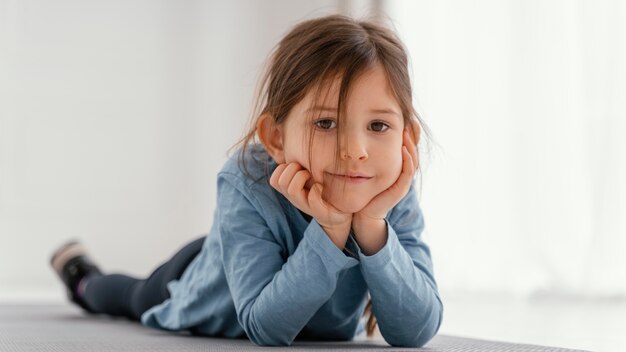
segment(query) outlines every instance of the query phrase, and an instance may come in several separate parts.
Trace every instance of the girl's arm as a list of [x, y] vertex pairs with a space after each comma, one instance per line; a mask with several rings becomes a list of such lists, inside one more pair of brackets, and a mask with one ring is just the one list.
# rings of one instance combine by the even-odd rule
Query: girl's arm
[[[387, 240], [383, 248], [373, 255], [367, 256], [359, 249], [359, 256], [362, 272], [369, 289], [373, 305], [373, 311], [376, 316], [381, 333], [388, 343], [395, 346], [407, 346], [420, 347], [426, 344], [436, 333], [441, 325], [443, 309], [434, 277], [429, 247], [422, 241], [421, 236], [424, 226], [424, 219], [418, 204], [414, 187], [412, 184], [408, 193], [391, 211], [386, 218]], [[359, 237], [367, 237], [367, 233], [359, 233]]]
[[[289, 345], [316, 312], [332, 295], [336, 287], [339, 274], [344, 270], [359, 264], [356, 259], [347, 256], [333, 243], [315, 220], [311, 221], [294, 253], [287, 258], [285, 239], [280, 237], [272, 219], [280, 209], [270, 208], [276, 205], [269, 202], [261, 203], [254, 193], [239, 177], [229, 174], [220, 174], [218, 181], [218, 216], [222, 258], [226, 277], [233, 299], [239, 322], [252, 342], [259, 345]], [[353, 336], [354, 331], [338, 331], [337, 334], [348, 339]]]

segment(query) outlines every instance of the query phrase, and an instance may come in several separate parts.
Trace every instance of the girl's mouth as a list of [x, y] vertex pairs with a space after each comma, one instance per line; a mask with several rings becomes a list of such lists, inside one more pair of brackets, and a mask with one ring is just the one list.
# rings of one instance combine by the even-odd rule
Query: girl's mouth
[[372, 178], [373, 177], [363, 176], [354, 176], [335, 174], [330, 174], [330, 175], [339, 180], [343, 182], [350, 183], [358, 184], [366, 182]]

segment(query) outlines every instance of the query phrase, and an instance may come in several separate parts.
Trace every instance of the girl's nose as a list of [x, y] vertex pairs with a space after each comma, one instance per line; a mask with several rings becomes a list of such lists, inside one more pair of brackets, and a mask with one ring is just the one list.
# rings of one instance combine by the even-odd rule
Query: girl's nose
[[366, 149], [365, 144], [359, 137], [355, 136], [351, 136], [347, 141], [344, 140], [343, 146], [341, 152], [341, 156], [342, 160], [367, 160], [368, 154]]

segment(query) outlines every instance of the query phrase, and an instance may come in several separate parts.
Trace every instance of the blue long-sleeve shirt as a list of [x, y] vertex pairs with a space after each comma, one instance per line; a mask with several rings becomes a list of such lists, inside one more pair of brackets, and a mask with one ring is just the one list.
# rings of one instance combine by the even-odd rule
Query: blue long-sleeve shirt
[[[443, 309], [433, 274], [429, 248], [421, 239], [424, 222], [413, 185], [406, 196], [386, 216], [388, 238], [384, 248], [370, 257], [362, 253], [352, 236], [345, 247], [352, 249], [351, 254], [336, 247], [317, 222], [303, 214], [270, 185], [264, 164], [267, 154], [261, 144], [251, 145], [244, 156], [251, 179], [243, 173], [238, 164], [239, 151], [228, 160], [218, 175], [217, 203], [212, 226], [201, 251], [189, 265], [180, 279], [167, 283], [171, 298], [145, 312], [140, 319], [144, 325], [167, 330], [189, 330], [195, 334], [211, 336], [244, 337], [259, 345], [290, 345], [296, 338], [327, 340], [349, 340], [364, 329], [360, 321], [369, 293], [381, 333], [389, 344], [399, 346], [422, 346], [435, 335], [441, 324]], [[271, 157], [268, 170], [270, 176], [277, 165]]]

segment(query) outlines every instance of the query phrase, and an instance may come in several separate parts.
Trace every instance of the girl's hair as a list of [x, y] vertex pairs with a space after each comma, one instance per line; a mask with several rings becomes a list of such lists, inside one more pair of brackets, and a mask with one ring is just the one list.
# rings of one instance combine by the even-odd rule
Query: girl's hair
[[[257, 123], [262, 114], [269, 114], [276, 126], [284, 123], [291, 109], [310, 92], [314, 93], [315, 103], [334, 80], [340, 79], [339, 96], [337, 110], [337, 146], [339, 146], [347, 100], [352, 85], [359, 76], [375, 65], [379, 65], [384, 69], [393, 95], [400, 106], [405, 126], [410, 126], [409, 130], [415, 142], [419, 141], [420, 131], [430, 138], [430, 133], [415, 110], [412, 103], [412, 91], [408, 67], [408, 59], [405, 48], [393, 31], [372, 21], [359, 21], [340, 15], [333, 15], [300, 22], [274, 48], [259, 84], [252, 117], [248, 131], [230, 150], [240, 146], [239, 163], [244, 173], [250, 178], [244, 158], [248, 146], [257, 139]], [[367, 325], [367, 335], [371, 336], [377, 326], [370, 300], [366, 306], [365, 313], [370, 313]], [[269, 180], [269, 155], [265, 161], [265, 169]], [[340, 148], [336, 148], [335, 162], [340, 159]], [[314, 128], [310, 133], [309, 144], [313, 141]], [[312, 156], [312, 151], [309, 147], [309, 161]]]

